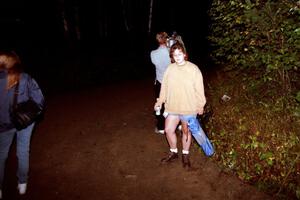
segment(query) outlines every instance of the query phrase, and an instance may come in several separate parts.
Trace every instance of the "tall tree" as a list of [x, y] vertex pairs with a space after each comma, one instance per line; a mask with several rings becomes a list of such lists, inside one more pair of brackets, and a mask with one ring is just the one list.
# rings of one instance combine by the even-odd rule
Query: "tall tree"
[[152, 14], [153, 4], [153, 0], [150, 0], [150, 5], [149, 7], [150, 11], [149, 9], [149, 14], [148, 29], [148, 33], [151, 33], [152, 19]]

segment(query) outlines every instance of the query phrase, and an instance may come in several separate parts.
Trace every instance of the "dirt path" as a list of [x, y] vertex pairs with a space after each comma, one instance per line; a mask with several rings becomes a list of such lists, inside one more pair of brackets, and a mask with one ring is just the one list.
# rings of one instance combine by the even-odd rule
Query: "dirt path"
[[78, 199], [89, 200], [114, 200], [161, 199], [181, 200], [202, 199], [208, 200], [241, 199], [253, 200], [258, 199], [271, 199], [251, 186], [242, 183], [237, 178], [224, 173], [209, 159], [205, 157], [194, 143], [191, 152], [191, 158], [193, 170], [189, 171], [183, 170], [180, 160], [167, 166], [160, 164], [160, 160], [168, 150], [167, 143], [164, 136], [154, 133], [154, 118], [152, 114], [153, 101], [152, 80], [141, 80], [139, 81], [132, 81], [61, 95], [53, 96], [48, 98], [48, 109], [44, 120], [37, 128], [32, 140], [31, 157], [31, 169], [28, 192], [22, 199], [17, 195], [15, 173], [15, 156], [10, 156], [4, 194], [5, 199], [56, 200], [74, 200]]

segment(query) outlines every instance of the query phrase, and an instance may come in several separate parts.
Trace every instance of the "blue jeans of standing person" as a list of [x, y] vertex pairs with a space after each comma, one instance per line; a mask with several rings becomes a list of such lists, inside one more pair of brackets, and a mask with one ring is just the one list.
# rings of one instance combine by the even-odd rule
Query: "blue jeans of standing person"
[[20, 184], [25, 183], [27, 183], [29, 167], [29, 158], [30, 142], [34, 124], [31, 124], [31, 125], [22, 130], [18, 131], [15, 129], [13, 129], [0, 133], [0, 190], [2, 187], [4, 176], [5, 166], [9, 151], [15, 135], [16, 135], [16, 146], [17, 150], [16, 152], [18, 160], [18, 166], [17, 173], [18, 181]]

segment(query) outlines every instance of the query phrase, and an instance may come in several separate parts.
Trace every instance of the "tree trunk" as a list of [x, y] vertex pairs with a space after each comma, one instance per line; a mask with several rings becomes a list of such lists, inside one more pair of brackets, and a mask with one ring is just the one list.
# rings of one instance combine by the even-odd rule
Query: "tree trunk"
[[152, 19], [152, 14], [153, 4], [153, 0], [150, 0], [150, 9], [149, 14], [148, 29], [148, 33], [151, 33]]
[[121, 0], [122, 12], [123, 14], [124, 24], [127, 32], [129, 32], [128, 20], [127, 19], [126, 12], [126, 8], [124, 4], [124, 0]]

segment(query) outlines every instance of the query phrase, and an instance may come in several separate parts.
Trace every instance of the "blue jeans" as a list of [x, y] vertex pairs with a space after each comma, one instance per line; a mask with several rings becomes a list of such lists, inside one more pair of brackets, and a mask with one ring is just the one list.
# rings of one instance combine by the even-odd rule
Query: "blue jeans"
[[21, 183], [27, 183], [29, 167], [29, 158], [30, 142], [34, 124], [32, 124], [26, 128], [19, 131], [15, 130], [17, 129], [12, 129], [5, 132], [0, 133], [0, 190], [2, 187], [4, 176], [5, 166], [6, 160], [8, 156], [9, 151], [15, 135], [16, 135], [16, 141], [18, 164], [18, 168], [17, 172], [18, 182]]
[[210, 141], [203, 130], [199, 122], [195, 116], [192, 117], [188, 117], [184, 120], [187, 120], [188, 126], [189, 129], [192, 135], [200, 146], [201, 146], [202, 149], [207, 156], [212, 156], [214, 153], [214, 149]]

